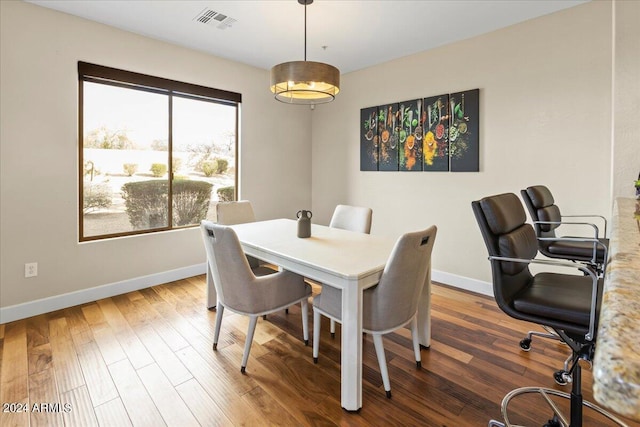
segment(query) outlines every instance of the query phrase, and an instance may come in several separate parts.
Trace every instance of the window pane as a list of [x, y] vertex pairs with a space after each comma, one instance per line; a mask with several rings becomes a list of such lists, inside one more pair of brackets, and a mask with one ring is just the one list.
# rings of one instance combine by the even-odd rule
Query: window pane
[[160, 94], [90, 82], [83, 82], [83, 238], [89, 237], [168, 227], [168, 173], [169, 163], [167, 147], [169, 123], [168, 110], [168, 96]]
[[203, 219], [215, 220], [215, 205], [220, 200], [235, 200], [237, 181], [236, 165], [238, 104], [241, 100], [241, 94], [78, 61], [80, 84], [81, 132], [80, 161], [80, 241], [195, 226]]
[[[204, 218], [215, 220], [215, 204], [220, 200], [235, 200], [236, 134], [236, 106], [182, 97], [174, 96], [172, 113], [173, 123], [172, 155], [174, 176], [173, 199], [173, 214], [174, 226], [194, 225]], [[204, 193], [208, 189], [209, 197], [204, 200]]]

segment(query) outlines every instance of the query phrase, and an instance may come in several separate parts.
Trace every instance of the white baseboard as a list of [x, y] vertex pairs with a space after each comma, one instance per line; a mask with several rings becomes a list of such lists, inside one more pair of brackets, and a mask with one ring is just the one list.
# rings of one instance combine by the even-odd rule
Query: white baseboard
[[203, 263], [191, 266], [117, 282], [41, 299], [11, 306], [0, 308], [0, 324], [6, 323], [57, 310], [66, 308], [133, 291], [198, 275], [205, 273], [206, 265]]
[[436, 270], [432, 270], [432, 281], [438, 282], [458, 288], [493, 297], [493, 287], [491, 283], [449, 273]]
[[[98, 300], [129, 292], [202, 274], [206, 272], [206, 263], [191, 266], [140, 277], [64, 294], [6, 307], [0, 308], [0, 324], [6, 323]], [[432, 280], [462, 289], [493, 297], [492, 285], [486, 282], [436, 270], [432, 270]]]

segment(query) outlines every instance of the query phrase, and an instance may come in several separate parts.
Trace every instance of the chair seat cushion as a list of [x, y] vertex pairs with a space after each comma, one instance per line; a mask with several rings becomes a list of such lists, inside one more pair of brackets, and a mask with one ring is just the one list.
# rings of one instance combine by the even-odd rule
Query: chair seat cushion
[[[589, 242], [568, 241], [560, 240], [549, 241], [546, 249], [550, 254], [562, 257], [568, 257], [577, 259], [588, 260], [592, 259], [593, 251], [593, 243]], [[601, 263], [604, 261], [605, 253], [605, 249], [601, 244], [596, 247], [597, 261]], [[600, 242], [608, 248], [609, 239], [599, 239]]]
[[[530, 285], [519, 292], [513, 299], [514, 310], [559, 322], [564, 322], [589, 327], [592, 287], [592, 280], [590, 276], [579, 276], [551, 273], [541, 273], [534, 276]], [[599, 295], [602, 288], [602, 280], [599, 280]]]
[[323, 285], [321, 294], [315, 296], [313, 300], [313, 307], [316, 308], [339, 321], [341, 320], [342, 308], [342, 293], [340, 289], [327, 285]]

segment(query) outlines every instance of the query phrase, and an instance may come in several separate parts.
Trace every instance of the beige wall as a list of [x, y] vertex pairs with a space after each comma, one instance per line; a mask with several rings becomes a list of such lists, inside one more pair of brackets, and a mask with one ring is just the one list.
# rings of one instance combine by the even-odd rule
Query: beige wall
[[[0, 123], [1, 175], [1, 262], [0, 291], [2, 307], [133, 279], [204, 263], [204, 254], [199, 229], [193, 229], [78, 244], [78, 131], [77, 60], [84, 61], [237, 92], [243, 95], [241, 134], [241, 196], [253, 201], [258, 218], [294, 216], [297, 209], [311, 206], [310, 141], [308, 137], [311, 115], [308, 108], [297, 108], [275, 102], [268, 90], [269, 71], [246, 66], [150, 39], [19, 1], [1, 1], [1, 28], [0, 89], [2, 94]], [[33, 261], [39, 263], [39, 275], [35, 278], [24, 279], [24, 263]], [[283, 117], [287, 117], [287, 127], [281, 126]]]
[[640, 172], [640, 121], [638, 117], [640, 110], [640, 1], [617, 1], [614, 8], [615, 14], [614, 37], [613, 68], [614, 81], [613, 86], [613, 128], [612, 189], [613, 197], [632, 197], [634, 193], [633, 181], [637, 179]]
[[[314, 218], [327, 222], [336, 203], [347, 203], [373, 207], [373, 233], [395, 236], [406, 231], [436, 224], [439, 229], [433, 257], [433, 268], [458, 284], [466, 279], [489, 282], [490, 274], [487, 253], [470, 207], [470, 201], [492, 194], [518, 191], [530, 185], [543, 184], [550, 187], [564, 212], [610, 214], [612, 42], [611, 2], [596, 1], [457, 43], [349, 74], [343, 77], [343, 90], [331, 108], [313, 112], [313, 198]], [[425, 172], [359, 172], [359, 112], [360, 108], [475, 88], [480, 88], [480, 173]]]

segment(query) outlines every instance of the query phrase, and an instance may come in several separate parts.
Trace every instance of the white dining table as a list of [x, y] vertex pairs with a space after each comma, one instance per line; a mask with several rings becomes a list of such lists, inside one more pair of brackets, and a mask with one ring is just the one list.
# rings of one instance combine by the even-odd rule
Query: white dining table
[[[297, 238], [297, 221], [288, 219], [271, 220], [232, 225], [246, 254], [319, 282], [324, 286], [332, 286], [342, 290], [341, 390], [341, 406], [347, 411], [358, 411], [362, 406], [362, 312], [363, 290], [377, 284], [395, 243], [394, 239], [312, 224], [310, 238]], [[419, 306], [418, 321], [420, 344], [425, 347], [430, 346], [430, 316], [431, 272], [429, 267]], [[215, 300], [215, 287], [208, 283], [208, 306], [212, 305]]]

